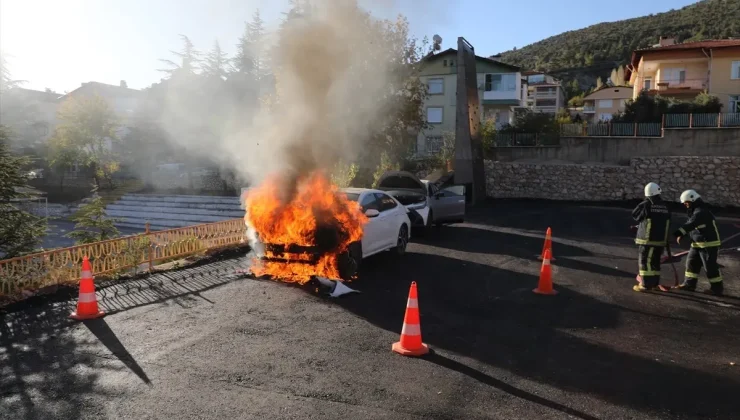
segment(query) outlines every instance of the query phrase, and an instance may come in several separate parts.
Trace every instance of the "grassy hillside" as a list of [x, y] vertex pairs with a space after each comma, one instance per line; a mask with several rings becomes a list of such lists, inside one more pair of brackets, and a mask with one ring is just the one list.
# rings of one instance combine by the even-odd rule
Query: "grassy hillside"
[[[499, 60], [526, 68], [548, 71], [566, 79], [575, 77], [583, 85], [594, 81], [597, 76], [607, 77], [612, 68], [627, 63], [633, 50], [657, 44], [660, 36], [674, 37], [680, 42], [709, 39], [740, 37], [740, 0], [704, 0], [684, 8], [637, 18], [594, 25], [583, 29], [563, 33], [516, 50], [503, 52]], [[608, 12], [603, 15], [608, 18]]]

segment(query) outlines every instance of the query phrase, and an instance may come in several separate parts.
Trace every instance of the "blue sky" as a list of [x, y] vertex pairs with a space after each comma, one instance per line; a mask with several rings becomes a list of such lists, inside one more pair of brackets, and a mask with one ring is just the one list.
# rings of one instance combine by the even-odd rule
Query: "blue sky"
[[[168, 51], [180, 49], [178, 34], [187, 34], [200, 49], [208, 49], [217, 39], [226, 51], [233, 52], [237, 40], [255, 9], [259, 8], [268, 24], [275, 26], [288, 0], [0, 0], [0, 49], [6, 57], [15, 78], [29, 81], [25, 87], [37, 89], [48, 87], [61, 92], [75, 89], [81, 82], [94, 81], [116, 84], [124, 78], [132, 88], [144, 88], [161, 78], [159, 58], [170, 58]], [[620, 0], [617, 7], [588, 0], [536, 0], [516, 1], [494, 0], [362, 0], [378, 17], [392, 17], [400, 13], [409, 18], [414, 35], [421, 37], [438, 33], [443, 37], [443, 48], [454, 47], [457, 36], [463, 36], [474, 45], [479, 55], [490, 55], [516, 47], [520, 47], [565, 31], [578, 29], [607, 20], [613, 21], [666, 11], [692, 4], [694, 0]]]

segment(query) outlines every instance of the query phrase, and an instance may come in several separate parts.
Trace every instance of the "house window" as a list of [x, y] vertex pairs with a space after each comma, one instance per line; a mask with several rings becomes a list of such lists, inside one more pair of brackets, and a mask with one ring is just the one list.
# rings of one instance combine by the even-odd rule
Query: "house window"
[[611, 121], [613, 117], [614, 116], [610, 113], [603, 113], [599, 114], [599, 121], [606, 122]]
[[731, 67], [731, 79], [740, 79], [740, 61], [733, 61]]
[[684, 83], [686, 79], [686, 73], [685, 69], [677, 68], [669, 68], [661, 70], [662, 75], [661, 79], [665, 82], [669, 82], [669, 85], [676, 84]]
[[427, 122], [433, 124], [439, 124], [443, 122], [443, 107], [431, 107], [427, 109]]
[[440, 78], [437, 78], [433, 79], [429, 79], [428, 82], [428, 93], [431, 95], [436, 95], [443, 94], [444, 92], [444, 79]]
[[598, 107], [601, 108], [612, 108], [613, 106], [613, 100], [611, 99], [602, 99], [598, 101]]
[[557, 106], [557, 102], [556, 99], [537, 99], [536, 102], [536, 106], [539, 107], [553, 107]]
[[732, 113], [740, 113], [740, 95], [736, 95], [732, 96], [729, 96], [729, 112]]
[[652, 88], [652, 79], [648, 78], [644, 80], [643, 85], [643, 90], [651, 90]]
[[426, 136], [426, 142], [425, 149], [428, 154], [433, 154], [437, 153], [441, 150], [443, 142], [443, 136]]
[[485, 91], [495, 91], [499, 92], [508, 91], [516, 91], [516, 74], [485, 74]]

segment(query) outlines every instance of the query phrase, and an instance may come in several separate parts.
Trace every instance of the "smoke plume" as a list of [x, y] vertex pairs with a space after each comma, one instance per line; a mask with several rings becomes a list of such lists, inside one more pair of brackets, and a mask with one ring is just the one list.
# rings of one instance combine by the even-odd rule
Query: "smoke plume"
[[276, 81], [276, 92], [254, 109], [233, 106], [233, 92], [201, 92], [196, 105], [183, 101], [181, 95], [194, 94], [198, 86], [180, 86], [170, 90], [161, 117], [161, 123], [171, 139], [196, 154], [210, 158], [236, 171], [241, 178], [253, 184], [261, 182], [268, 176], [279, 173], [284, 181], [282, 190], [286, 196], [291, 196], [300, 177], [319, 169], [330, 170], [339, 162], [354, 160], [385, 113], [392, 112], [386, 99], [392, 94], [394, 71], [401, 64], [403, 54], [389, 40], [383, 24], [360, 9], [352, 0], [321, 0], [313, 2], [315, 6], [309, 14], [288, 21], [277, 34], [269, 59]]

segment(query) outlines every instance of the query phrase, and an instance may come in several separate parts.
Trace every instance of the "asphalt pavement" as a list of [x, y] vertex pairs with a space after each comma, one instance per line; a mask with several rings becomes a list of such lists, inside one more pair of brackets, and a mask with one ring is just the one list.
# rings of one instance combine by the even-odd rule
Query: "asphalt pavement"
[[[471, 211], [466, 224], [440, 228], [413, 240], [405, 257], [383, 254], [364, 260], [360, 277], [349, 285], [363, 292], [332, 300], [304, 287], [240, 277], [234, 272], [249, 265], [249, 258], [241, 255], [132, 281], [98, 286], [98, 297], [107, 317], [79, 324], [66, 319], [75, 302], [62, 294], [6, 309], [0, 323], [0, 419], [204, 419], [209, 418], [339, 419], [737, 419], [737, 397], [740, 386], [740, 338], [740, 235], [726, 243], [720, 257], [728, 296], [720, 298], [685, 292], [633, 293], [637, 265], [628, 209], [539, 202], [499, 201]], [[410, 282], [417, 281], [423, 339], [435, 351], [424, 359], [406, 358], [391, 352], [391, 344], [398, 340]], [[547, 226], [553, 230], [555, 296], [533, 295], [541, 263], [537, 259]], [[740, 220], [724, 217], [719, 225], [724, 238], [740, 233]], [[673, 284], [671, 265], [663, 265], [663, 284]]]

